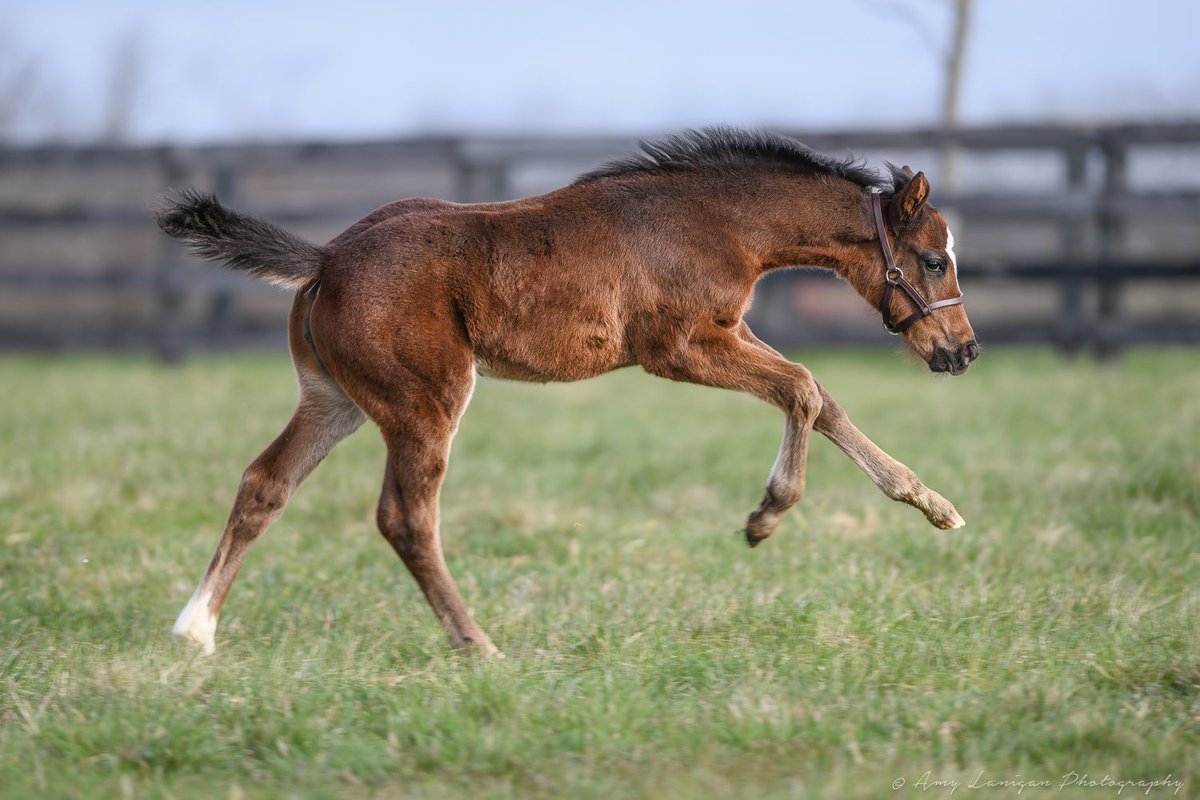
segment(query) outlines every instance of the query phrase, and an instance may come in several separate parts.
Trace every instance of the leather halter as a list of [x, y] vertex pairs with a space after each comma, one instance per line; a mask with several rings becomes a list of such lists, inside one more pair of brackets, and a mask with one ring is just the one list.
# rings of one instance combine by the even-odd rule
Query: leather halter
[[[937, 309], [963, 303], [963, 295], [929, 303], [914, 286], [905, 279], [902, 272], [895, 262], [886, 231], [880, 193], [877, 189], [870, 192], [874, 220], [885, 262], [885, 284], [881, 308], [883, 328], [891, 334], [897, 335]], [[896, 288], [901, 289], [918, 309], [900, 322], [894, 322], [891, 315], [891, 302], [893, 293]]]

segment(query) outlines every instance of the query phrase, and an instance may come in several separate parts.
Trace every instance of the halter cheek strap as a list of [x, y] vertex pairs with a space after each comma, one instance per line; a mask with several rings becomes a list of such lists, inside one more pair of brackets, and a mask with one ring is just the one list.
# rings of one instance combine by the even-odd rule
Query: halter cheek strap
[[[893, 335], [899, 334], [911, 326], [918, 320], [929, 315], [936, 309], [963, 303], [963, 295], [930, 303], [920, 293], [916, 288], [905, 279], [902, 272], [895, 262], [886, 231], [880, 193], [874, 189], [871, 193], [871, 202], [874, 220], [885, 262], [885, 283], [881, 308], [883, 327]], [[891, 304], [893, 293], [898, 288], [903, 291], [916, 307], [916, 311], [906, 318], [898, 322], [894, 321], [891, 314]]]

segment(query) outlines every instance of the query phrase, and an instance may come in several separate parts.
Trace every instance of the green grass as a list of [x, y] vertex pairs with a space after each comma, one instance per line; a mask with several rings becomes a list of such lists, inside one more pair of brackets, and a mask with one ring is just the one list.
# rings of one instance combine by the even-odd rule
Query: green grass
[[476, 616], [508, 658], [484, 664], [450, 653], [427, 605], [372, 523], [384, 452], [370, 425], [335, 451], [251, 553], [222, 616], [216, 656], [205, 658], [168, 633], [214, 548], [242, 469], [285, 423], [296, 396], [289, 365], [279, 357], [198, 358], [174, 371], [137, 359], [0, 359], [0, 797], [258, 797], [949, 797], [936, 780], [963, 782], [955, 797], [1017, 797], [1016, 787], [968, 790], [972, 780], [1050, 780], [1020, 797], [1117, 797], [1114, 787], [1056, 789], [1065, 774], [1185, 781], [1176, 797], [1200, 796], [1200, 447], [1200, 352], [1136, 352], [1110, 368], [1031, 351], [992, 351], [962, 379], [938, 379], [893, 354], [798, 354], [867, 434], [958, 505], [969, 526], [947, 534], [930, 528], [919, 512], [888, 500], [831, 444], [817, 436], [810, 457], [808, 495], [764, 545], [750, 551], [736, 532], [759, 499], [783, 423], [777, 412], [739, 395], [666, 383], [632, 370], [577, 385], [540, 387], [482, 380], [456, 442], [443, 498], [443, 532], [451, 568]]

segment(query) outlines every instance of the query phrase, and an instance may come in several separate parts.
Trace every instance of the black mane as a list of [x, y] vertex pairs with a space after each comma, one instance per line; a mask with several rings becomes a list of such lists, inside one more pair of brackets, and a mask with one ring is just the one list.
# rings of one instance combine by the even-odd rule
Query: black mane
[[866, 165], [865, 160], [852, 156], [840, 159], [820, 153], [794, 139], [763, 131], [751, 131], [722, 126], [688, 131], [656, 141], [638, 140], [641, 153], [613, 161], [577, 177], [576, 183], [586, 183], [605, 178], [639, 173], [657, 174], [706, 169], [724, 169], [752, 164], [762, 164], [794, 170], [805, 174], [828, 175], [845, 179], [865, 188], [878, 187], [890, 190], [894, 183]]

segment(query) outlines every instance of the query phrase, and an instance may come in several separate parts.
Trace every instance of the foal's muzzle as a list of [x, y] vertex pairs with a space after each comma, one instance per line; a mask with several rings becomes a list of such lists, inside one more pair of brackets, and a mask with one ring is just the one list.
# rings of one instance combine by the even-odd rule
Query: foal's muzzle
[[975, 340], [970, 340], [952, 351], [938, 346], [934, 351], [928, 362], [930, 369], [934, 372], [958, 375], [966, 371], [969, 365], [979, 357], [979, 346]]

